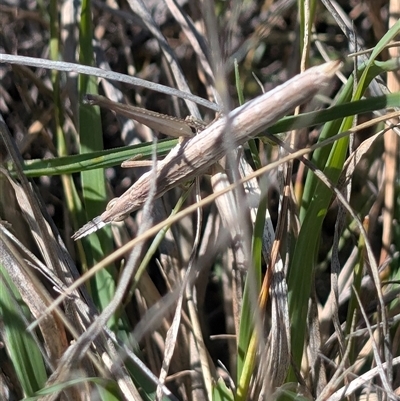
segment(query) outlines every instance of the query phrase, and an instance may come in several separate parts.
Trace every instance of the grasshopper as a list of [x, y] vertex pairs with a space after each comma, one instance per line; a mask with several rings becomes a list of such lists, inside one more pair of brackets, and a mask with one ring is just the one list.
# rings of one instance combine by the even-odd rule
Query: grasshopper
[[[242, 105], [209, 125], [197, 135], [193, 136], [193, 125], [189, 122], [142, 109], [138, 114], [136, 109], [132, 112], [131, 106], [121, 106], [125, 109], [127, 114], [121, 113], [164, 133], [172, 134], [183, 138], [169, 153], [166, 157], [157, 164], [156, 180], [152, 179], [154, 173], [150, 171], [144, 174], [121, 196], [113, 199], [109, 202], [105, 211], [78, 230], [72, 237], [74, 241], [94, 232], [111, 222], [123, 220], [132, 212], [142, 207], [146, 201], [151, 186], [156, 184], [156, 198], [160, 197], [171, 189], [192, 179], [204, 173], [229, 151], [254, 137], [301, 104], [311, 99], [322, 87], [327, 86], [342, 64], [338, 61], [333, 61], [313, 67], [298, 75], [272, 90]], [[157, 126], [151, 125], [154, 121], [149, 120], [155, 120]]]

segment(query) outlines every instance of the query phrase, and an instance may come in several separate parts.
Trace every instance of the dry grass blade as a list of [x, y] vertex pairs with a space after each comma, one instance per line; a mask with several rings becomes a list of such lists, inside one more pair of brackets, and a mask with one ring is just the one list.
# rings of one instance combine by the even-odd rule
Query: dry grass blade
[[284, 382], [290, 362], [290, 324], [288, 306], [288, 290], [282, 260], [279, 260], [273, 268], [270, 291], [271, 301], [271, 315], [270, 332], [265, 345], [265, 348], [261, 350], [260, 360], [260, 371], [257, 376], [261, 383], [261, 394], [264, 399], [268, 399], [274, 393], [275, 389], [281, 386]]
[[[364, 386], [369, 383], [371, 379], [379, 373], [379, 367], [375, 367], [359, 377], [353, 380], [349, 385], [338, 390], [327, 399], [327, 401], [338, 401], [355, 393], [356, 390]], [[395, 357], [392, 362], [393, 366], [398, 366], [400, 363], [400, 357]], [[382, 367], [385, 369], [387, 364], [388, 363], [384, 363]], [[395, 400], [399, 398], [396, 395], [394, 399]]]

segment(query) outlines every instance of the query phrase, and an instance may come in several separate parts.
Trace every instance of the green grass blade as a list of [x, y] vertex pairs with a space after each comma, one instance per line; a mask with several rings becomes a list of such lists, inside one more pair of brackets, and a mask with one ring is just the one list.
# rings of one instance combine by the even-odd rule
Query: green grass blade
[[[284, 117], [267, 130], [269, 134], [276, 134], [291, 130], [305, 128], [327, 123], [327, 122], [358, 114], [367, 113], [377, 110], [400, 106], [400, 93], [393, 93], [382, 96], [376, 97], [338, 104], [327, 109], [304, 113], [297, 116], [292, 116]], [[380, 68], [376, 70], [378, 74], [383, 72]], [[393, 63], [387, 63], [393, 66]]]
[[[104, 173], [102, 169], [94, 169], [92, 170], [82, 170], [81, 174], [82, 184], [82, 191], [85, 210], [84, 220], [87, 221], [102, 213], [106, 206], [107, 197]], [[100, 111], [98, 107], [93, 107], [79, 103], [79, 127], [80, 153], [94, 152], [103, 150], [103, 143]], [[80, 46], [79, 60], [82, 65], [93, 65], [91, 6], [90, 0], [83, 0], [82, 5], [79, 42]], [[115, 271], [104, 269], [97, 274], [91, 282], [92, 296], [99, 309], [103, 310], [110, 302], [115, 290]], [[112, 246], [109, 228], [87, 238], [82, 241], [85, 251], [85, 257], [90, 267], [112, 251]], [[78, 80], [79, 90], [79, 99], [83, 98], [84, 94], [89, 93], [97, 94], [97, 86], [95, 77], [80, 75]], [[111, 326], [117, 322], [110, 322]]]
[[[245, 284], [241, 314], [238, 342], [237, 369], [237, 381], [244, 396], [247, 392], [246, 389], [254, 369], [254, 358], [248, 358], [248, 352], [252, 352], [251, 347], [252, 338], [255, 334], [254, 315], [254, 308], [258, 306], [258, 296], [261, 287], [262, 271], [262, 252], [263, 236], [265, 221], [265, 217], [267, 206], [267, 198], [264, 194], [261, 199], [258, 209], [254, 228], [252, 249], [253, 261], [253, 269], [247, 276]], [[246, 366], [245, 360], [252, 365], [253, 366]]]
[[231, 389], [228, 388], [222, 378], [219, 378], [217, 382], [213, 387], [213, 401], [234, 401], [234, 397]]
[[[90, 152], [83, 154], [67, 156], [52, 159], [42, 160], [28, 160], [24, 162], [24, 173], [29, 177], [48, 176], [65, 174], [69, 174], [96, 169], [103, 169], [119, 165], [128, 159], [139, 156], [143, 159], [151, 158], [154, 151], [153, 143], [145, 143], [141, 144], [106, 150], [96, 151]], [[157, 153], [160, 157], [166, 155], [172, 147], [178, 143], [178, 139], [164, 139], [157, 143]], [[13, 171], [13, 165], [8, 165], [9, 170]]]

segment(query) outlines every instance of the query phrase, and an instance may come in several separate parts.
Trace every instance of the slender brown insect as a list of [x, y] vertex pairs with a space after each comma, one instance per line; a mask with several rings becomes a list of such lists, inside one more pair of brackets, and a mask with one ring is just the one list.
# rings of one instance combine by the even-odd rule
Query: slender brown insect
[[[146, 201], [151, 185], [156, 185], [156, 198], [160, 197], [169, 190], [203, 173], [234, 147], [242, 144], [270, 126], [299, 105], [309, 100], [324, 86], [328, 85], [332, 78], [340, 67], [340, 61], [333, 61], [309, 69], [303, 73], [296, 76], [285, 83], [231, 111], [228, 115], [221, 118], [207, 126], [201, 133], [189, 139], [185, 139], [175, 146], [165, 158], [157, 164], [157, 181], [152, 180], [152, 172], [148, 172], [142, 175], [121, 197], [112, 199], [107, 206], [106, 211], [86, 224], [71, 237], [76, 240], [96, 231], [112, 221], [119, 221], [125, 218], [133, 211], [142, 207]], [[174, 136], [182, 136], [193, 129], [188, 122], [170, 117], [151, 112], [143, 112], [151, 115], [151, 120], [143, 123], [164, 133], [172, 131], [170, 135], [176, 132]], [[137, 113], [128, 116], [141, 122]], [[163, 127], [157, 128], [151, 125], [154, 121]], [[182, 123], [186, 124], [187, 128], [180, 127]], [[141, 110], [140, 118], [144, 117]], [[180, 125], [175, 126], [178, 120]]]

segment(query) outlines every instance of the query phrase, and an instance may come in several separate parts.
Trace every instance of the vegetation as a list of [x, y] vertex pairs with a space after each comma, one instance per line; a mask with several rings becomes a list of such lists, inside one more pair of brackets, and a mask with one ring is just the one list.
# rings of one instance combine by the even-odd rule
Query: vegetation
[[[0, 2], [0, 134], [0, 256], [0, 399], [91, 400], [283, 400], [396, 399], [400, 398], [399, 254], [400, 234], [399, 157], [400, 57], [396, 40], [400, 33], [397, 1], [337, 1], [338, 13], [330, 1], [185, 1], [105, 2], [85, 0], [78, 2], [21, 2]], [[112, 111], [85, 103], [87, 93], [183, 119], [189, 115], [212, 127], [225, 121], [223, 142], [215, 139], [215, 146], [226, 146], [226, 157], [206, 171], [194, 169], [193, 177], [157, 198], [155, 171], [169, 151], [182, 143]], [[253, 136], [242, 147], [236, 145], [230, 111], [312, 67], [340, 58], [343, 67], [311, 99]], [[114, 222], [76, 241], [70, 237], [85, 224], [103, 213], [112, 198], [120, 196], [149, 169], [144, 162], [151, 162], [146, 204], [120, 222]], [[253, 120], [265, 121], [276, 109], [301, 95], [293, 84], [293, 94], [269, 110], [250, 110]], [[121, 163], [129, 159], [134, 168], [121, 168]], [[193, 119], [186, 123], [201, 135]], [[206, 158], [202, 148], [197, 157]]]

